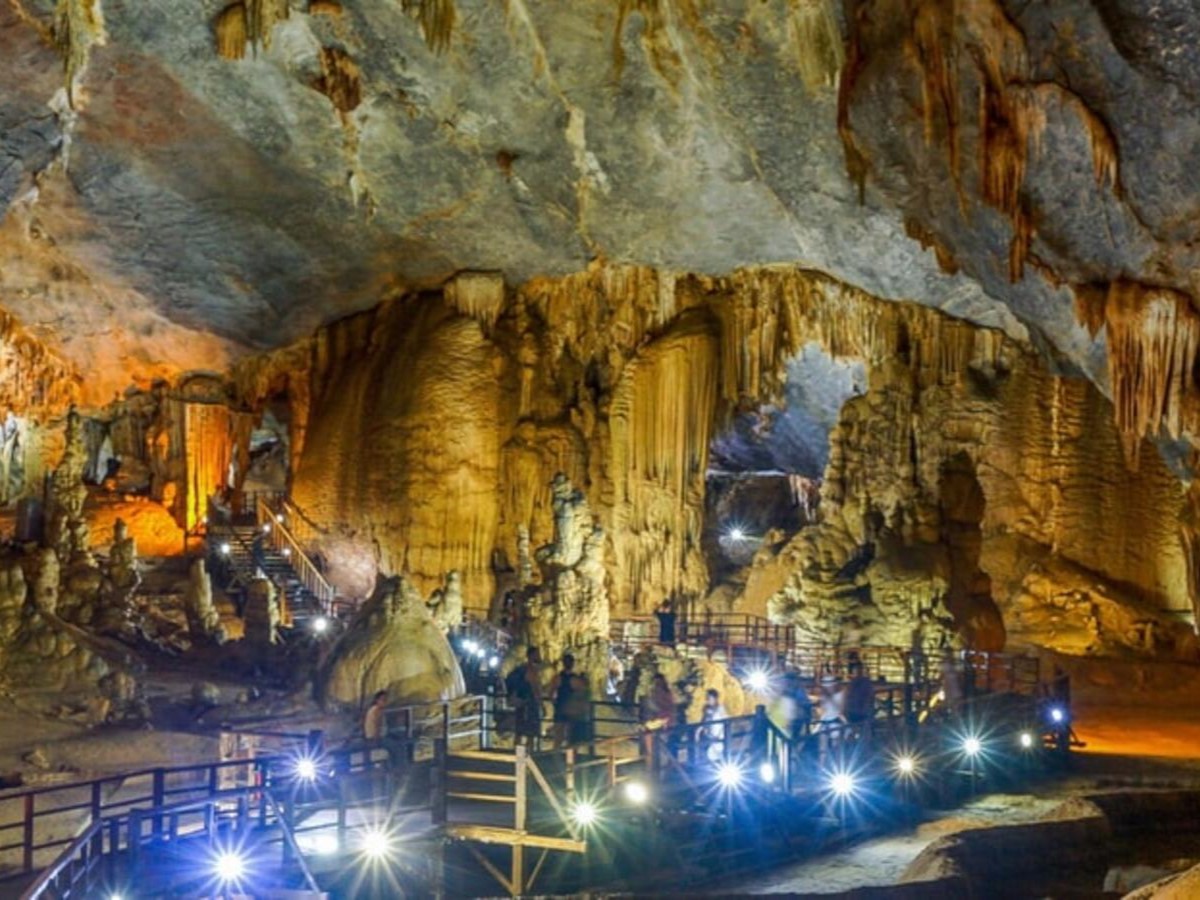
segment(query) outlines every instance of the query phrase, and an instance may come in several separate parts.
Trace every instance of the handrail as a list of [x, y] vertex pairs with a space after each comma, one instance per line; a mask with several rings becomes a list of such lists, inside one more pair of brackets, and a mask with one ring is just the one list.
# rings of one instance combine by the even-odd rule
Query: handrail
[[279, 828], [297, 863], [309, 890], [319, 894], [320, 889], [295, 839], [290, 823], [284, 815], [278, 802], [270, 790], [264, 788], [263, 795], [274, 811]]
[[[249, 556], [254, 562], [254, 547], [252, 542], [248, 544], [245, 539], [231, 523], [218, 527], [209, 529], [206, 533], [206, 542], [209, 542], [209, 552], [212, 550], [211, 541], [217, 538], [230, 540], [236, 542], [245, 554]], [[285, 623], [290, 622], [290, 614], [286, 592], [286, 586], [269, 573], [264, 570], [264, 576], [277, 590], [281, 606], [281, 620]]]
[[25, 890], [20, 896], [20, 900], [35, 900], [43, 895], [68, 865], [87, 847], [92, 845], [98, 835], [103, 836], [104, 820], [98, 819], [89, 825], [52, 864], [43, 871]]
[[320, 603], [325, 614], [331, 614], [337, 591], [324, 576], [286, 525], [264, 500], [258, 498], [256, 502], [256, 517], [259, 527], [270, 525], [268, 536], [274, 549], [288, 548], [290, 563], [297, 572], [306, 589], [315, 596]]

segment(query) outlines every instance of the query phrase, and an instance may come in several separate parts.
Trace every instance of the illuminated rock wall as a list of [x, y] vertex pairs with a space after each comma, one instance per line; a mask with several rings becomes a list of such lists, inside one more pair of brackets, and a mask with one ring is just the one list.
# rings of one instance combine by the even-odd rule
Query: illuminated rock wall
[[[348, 594], [366, 595], [376, 569], [404, 573], [427, 595], [457, 568], [468, 607], [486, 607], [517, 565], [520, 532], [538, 547], [553, 539], [550, 484], [561, 471], [585, 492], [605, 536], [603, 557], [614, 616], [649, 610], [664, 596], [703, 598], [710, 578], [703, 554], [704, 476], [711, 436], [735, 412], [778, 397], [789, 360], [811, 341], [836, 358], [863, 360], [871, 387], [847, 403], [833, 435], [818, 524], [760, 555], [734, 608], [795, 621], [813, 638], [907, 641], [918, 627], [932, 639], [948, 627], [980, 645], [1002, 646], [1010, 630], [1022, 640], [1043, 640], [1048, 623], [1011, 610], [1035, 595], [1057, 603], [1039, 572], [1045, 567], [1091, 573], [1113, 604], [1132, 604], [1152, 618], [1192, 608], [1183, 526], [1184, 491], [1152, 447], [1131, 471], [1110, 403], [1084, 380], [1051, 376], [1035, 353], [1002, 336], [915, 305], [884, 302], [817, 274], [791, 269], [742, 271], [727, 278], [675, 277], [645, 269], [599, 265], [568, 279], [534, 281], [514, 292], [481, 275], [462, 276], [442, 293], [419, 294], [334, 324], [278, 360], [243, 370], [243, 406], [287, 383], [309, 415], [292, 423], [303, 435], [292, 495], [314, 529], [314, 547]], [[1128, 636], [1093, 636], [1095, 644], [1126, 645]]]

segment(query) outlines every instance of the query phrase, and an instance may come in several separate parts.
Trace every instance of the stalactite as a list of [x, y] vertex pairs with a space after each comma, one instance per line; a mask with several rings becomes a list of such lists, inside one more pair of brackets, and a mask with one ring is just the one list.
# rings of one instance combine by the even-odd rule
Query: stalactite
[[1133, 282], [1118, 282], [1111, 285], [1106, 299], [1105, 310], [1109, 367], [1117, 425], [1122, 435], [1127, 459], [1134, 468], [1138, 465], [1141, 438], [1156, 436], [1162, 430], [1176, 438], [1197, 427], [1196, 397], [1193, 373], [1200, 347], [1200, 319], [1186, 296], [1170, 290], [1151, 288]]
[[72, 108], [77, 108], [77, 82], [86, 68], [92, 46], [104, 43], [106, 39], [103, 16], [98, 0], [58, 0], [52, 30], [55, 43], [63, 58], [68, 98]]
[[460, 312], [473, 318], [480, 322], [486, 330], [491, 329], [502, 310], [505, 298], [504, 280], [502, 274], [494, 272], [460, 272], [443, 287], [443, 294], [448, 303]]
[[790, 7], [789, 25], [796, 48], [798, 63], [802, 78], [808, 87], [816, 88], [833, 83], [844, 61], [845, 54], [841, 32], [831, 0], [791, 0]]
[[44, 419], [60, 415], [79, 400], [81, 380], [72, 368], [54, 356], [36, 339], [23, 329], [13, 317], [0, 310], [0, 417], [4, 410], [12, 410], [16, 415]]
[[218, 56], [233, 60], [242, 59], [245, 55], [247, 43], [256, 50], [260, 47], [269, 47], [272, 30], [277, 23], [287, 18], [289, 14], [288, 0], [237, 0], [220, 12], [214, 21], [214, 27]]
[[183, 526], [190, 531], [198, 526], [208, 516], [208, 501], [225, 487], [233, 450], [233, 433], [230, 410], [225, 406], [216, 404], [202, 404], [173, 401], [181, 406], [183, 441], [178, 450], [185, 458], [185, 497]]
[[362, 96], [361, 74], [358, 66], [344, 50], [336, 47], [322, 47], [319, 54], [322, 74], [312, 83], [315, 89], [329, 98], [334, 107], [341, 113], [349, 113], [359, 106]]
[[454, 0], [402, 0], [402, 5], [405, 12], [415, 17], [419, 23], [427, 46], [435, 53], [444, 53], [449, 47], [457, 18]]

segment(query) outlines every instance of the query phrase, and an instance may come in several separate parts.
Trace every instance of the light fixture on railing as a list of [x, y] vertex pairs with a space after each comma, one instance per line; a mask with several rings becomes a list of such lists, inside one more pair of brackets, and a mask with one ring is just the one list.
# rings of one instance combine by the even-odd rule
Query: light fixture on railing
[[276, 522], [282, 524], [285, 520], [285, 516], [281, 513], [277, 513], [275, 517]]
[[242, 855], [234, 851], [225, 851], [218, 854], [214, 861], [214, 873], [220, 882], [226, 884], [240, 881], [246, 875], [246, 862]]
[[292, 552], [290, 547], [284, 547], [282, 550], [282, 555], [285, 557], [290, 557]]

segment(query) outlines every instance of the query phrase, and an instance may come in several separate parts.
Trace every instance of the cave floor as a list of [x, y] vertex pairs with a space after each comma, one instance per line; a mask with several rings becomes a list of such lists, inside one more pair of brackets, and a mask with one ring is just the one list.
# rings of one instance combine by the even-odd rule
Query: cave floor
[[[1101, 789], [1122, 788], [1200, 788], [1200, 758], [1128, 756], [1112, 752], [1079, 752], [1073, 757], [1069, 772], [1042, 782], [1030, 793], [987, 793], [950, 809], [930, 811], [926, 819], [906, 830], [899, 829], [812, 858], [780, 866], [758, 875], [732, 877], [710, 890], [709, 896], [726, 896], [730, 894], [823, 894], [896, 884], [916, 857], [938, 838], [964, 830], [1025, 823], [1042, 819], [1071, 798]], [[1200, 837], [1189, 846], [1193, 855], [1200, 851]], [[1193, 745], [1193, 757], [1200, 751]]]

